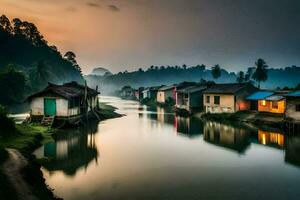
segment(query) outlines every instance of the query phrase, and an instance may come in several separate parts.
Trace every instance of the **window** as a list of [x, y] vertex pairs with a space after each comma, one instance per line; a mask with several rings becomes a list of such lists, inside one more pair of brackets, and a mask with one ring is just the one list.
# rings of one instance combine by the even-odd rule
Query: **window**
[[266, 106], [266, 101], [264, 100], [261, 101], [261, 106]]
[[210, 103], [210, 96], [206, 96], [206, 103]]
[[296, 107], [296, 112], [300, 112], [300, 104], [297, 104]]
[[219, 105], [220, 103], [220, 96], [214, 96], [214, 103], [215, 105]]
[[272, 101], [272, 108], [274, 109], [278, 109], [278, 101]]

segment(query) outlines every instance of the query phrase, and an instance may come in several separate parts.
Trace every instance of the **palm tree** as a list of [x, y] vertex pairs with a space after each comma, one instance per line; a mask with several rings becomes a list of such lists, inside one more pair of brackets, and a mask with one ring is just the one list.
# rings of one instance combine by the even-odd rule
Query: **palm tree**
[[211, 72], [214, 79], [218, 79], [221, 75], [221, 69], [219, 65], [218, 64], [212, 67], [212, 71]]
[[260, 83], [266, 81], [268, 78], [267, 69], [268, 71], [268, 66], [264, 60], [260, 58], [256, 61], [256, 64], [255, 62], [256, 67], [255, 71], [252, 76], [253, 79], [258, 82], [258, 88], [260, 88]]
[[243, 71], [239, 71], [241, 72], [238, 72], [237, 77], [237, 82], [239, 83], [243, 83], [245, 80], [245, 75]]

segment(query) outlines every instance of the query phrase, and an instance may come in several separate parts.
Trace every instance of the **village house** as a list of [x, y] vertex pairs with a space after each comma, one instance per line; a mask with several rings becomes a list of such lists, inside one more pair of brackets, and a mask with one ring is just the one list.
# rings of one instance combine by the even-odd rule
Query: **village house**
[[176, 96], [176, 86], [174, 85], [170, 85], [172, 86], [164, 86], [159, 89], [157, 93], [157, 102], [162, 104], [166, 103], [167, 100], [171, 99], [175, 100]]
[[188, 87], [176, 90], [176, 108], [179, 110], [183, 110], [187, 111], [191, 114], [202, 110], [203, 108], [203, 91], [208, 87], [206, 86], [190, 86]]
[[286, 105], [285, 118], [290, 121], [299, 124], [300, 122], [300, 90], [292, 92], [291, 92], [285, 95], [284, 95], [286, 99]]
[[283, 114], [285, 111], [286, 104], [285, 102], [285, 98], [283, 95], [284, 92], [280, 91], [275, 92], [267, 91], [259, 91], [247, 97], [246, 99], [250, 101], [251, 106], [251, 110], [256, 110], [260, 112], [267, 112], [272, 113]]
[[99, 92], [86, 86], [79, 85], [77, 82], [70, 82], [62, 85], [57, 85], [50, 83], [48, 85], [45, 89], [28, 97], [29, 102], [31, 111], [30, 113], [31, 117], [41, 118], [50, 117], [54, 118], [55, 117], [63, 119], [71, 119], [79, 118], [83, 115], [89, 114], [90, 111], [94, 111], [98, 109], [98, 96]]
[[152, 99], [156, 99], [158, 90], [160, 87], [149, 87], [145, 88], [142, 92], [143, 99], [147, 99], [145, 98]]
[[209, 88], [203, 92], [203, 98], [205, 110], [206, 113], [231, 113], [244, 110], [249, 110], [250, 108], [250, 102], [246, 100], [246, 97], [253, 93], [257, 91], [258, 89], [251, 84], [249, 83], [231, 83], [227, 84], [217, 84], [213, 85]]
[[274, 95], [274, 92], [268, 91], [258, 91], [254, 93], [247, 97], [246, 100], [248, 100], [250, 103], [250, 110], [257, 111], [258, 111], [258, 105], [259, 105], [258, 101], [261, 101], [270, 96]]

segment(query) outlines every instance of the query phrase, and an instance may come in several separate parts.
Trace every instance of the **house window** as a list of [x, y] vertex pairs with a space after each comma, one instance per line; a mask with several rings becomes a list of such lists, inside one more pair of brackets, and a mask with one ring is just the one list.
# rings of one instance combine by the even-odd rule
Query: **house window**
[[266, 106], [266, 100], [262, 100], [261, 102], [261, 106]]
[[206, 103], [210, 103], [210, 96], [206, 96]]
[[214, 96], [214, 103], [215, 105], [219, 105], [220, 103], [220, 96]]
[[272, 108], [274, 109], [278, 109], [278, 101], [273, 101], [272, 104]]
[[296, 112], [300, 112], [300, 104], [297, 104], [296, 107]]

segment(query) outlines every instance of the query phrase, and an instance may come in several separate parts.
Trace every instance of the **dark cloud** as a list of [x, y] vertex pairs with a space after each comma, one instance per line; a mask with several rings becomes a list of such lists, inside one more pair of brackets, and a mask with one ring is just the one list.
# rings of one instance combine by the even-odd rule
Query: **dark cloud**
[[120, 11], [120, 8], [115, 5], [108, 5], [108, 7], [111, 11], [115, 11], [116, 12]]
[[95, 7], [96, 8], [101, 7], [100, 4], [92, 2], [88, 2], [85, 4], [91, 7]]

